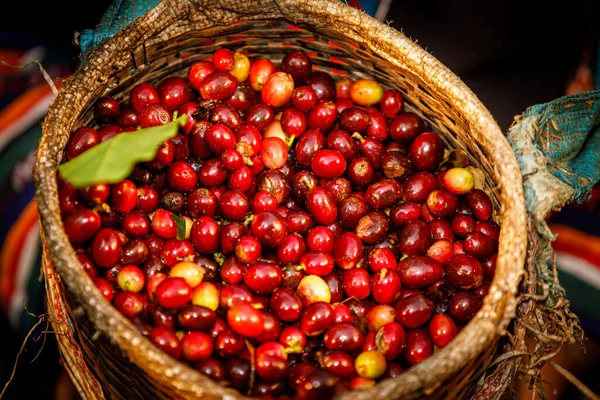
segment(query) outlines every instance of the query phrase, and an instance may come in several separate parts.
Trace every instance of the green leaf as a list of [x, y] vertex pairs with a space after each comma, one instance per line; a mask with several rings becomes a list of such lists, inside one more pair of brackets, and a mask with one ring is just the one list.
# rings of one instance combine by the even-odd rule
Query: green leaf
[[177, 234], [176, 239], [180, 240], [184, 240], [186, 235], [186, 221], [185, 219], [180, 217], [173, 213], [171, 213], [172, 216], [176, 224], [177, 230]]
[[137, 131], [119, 134], [112, 138], [97, 145], [58, 167], [58, 170], [62, 177], [76, 187], [83, 187], [94, 184], [103, 183], [117, 183], [128, 177], [137, 163], [153, 160], [157, 151], [166, 140], [176, 136], [179, 126], [184, 126], [188, 116], [184, 114], [168, 124], [141, 129]]

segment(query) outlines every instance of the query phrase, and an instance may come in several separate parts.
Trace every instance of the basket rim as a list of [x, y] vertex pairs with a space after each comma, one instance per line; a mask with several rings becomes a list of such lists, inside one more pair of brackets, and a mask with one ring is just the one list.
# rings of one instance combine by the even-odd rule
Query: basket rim
[[[251, 17], [241, 14], [239, 20], [283, 18], [293, 24], [302, 23], [310, 26], [332, 19], [341, 24], [332, 24], [331, 28], [349, 37], [361, 41], [375, 53], [399, 68], [415, 71], [441, 94], [448, 97], [452, 103], [465, 117], [470, 128], [482, 136], [485, 153], [493, 161], [496, 180], [502, 184], [499, 191], [501, 228], [498, 253], [497, 274], [481, 309], [450, 344], [422, 363], [414, 366], [398, 377], [384, 381], [369, 389], [342, 394], [339, 398], [382, 399], [399, 392], [395, 387], [402, 385], [402, 393], [409, 394], [433, 387], [447, 379], [483, 350], [498, 335], [503, 333], [515, 313], [517, 288], [524, 269], [527, 239], [526, 218], [521, 175], [513, 152], [493, 117], [476, 96], [458, 77], [439, 61], [403, 34], [356, 9], [334, 0], [304, 0], [297, 2], [290, 0], [258, 0], [264, 10], [264, 15]], [[81, 273], [73, 249], [66, 236], [58, 208], [56, 169], [63, 149], [51, 144], [53, 136], [68, 131], [61, 121], [61, 114], [72, 107], [71, 100], [87, 88], [81, 87], [85, 74], [97, 73], [100, 64], [103, 72], [109, 73], [114, 63], [107, 62], [115, 51], [129, 54], [131, 43], [140, 43], [156, 36], [166, 28], [166, 22], [155, 22], [165, 15], [180, 16], [182, 5], [199, 8], [209, 1], [164, 0], [148, 13], [108, 40], [89, 55], [86, 63], [67, 80], [53, 103], [43, 124], [43, 133], [38, 150], [34, 169], [35, 193], [43, 234], [47, 239], [51, 257], [65, 284], [75, 295], [96, 328], [101, 331], [126, 354], [128, 358], [161, 384], [173, 387], [184, 397], [199, 395], [233, 398], [234, 394], [191, 368], [167, 356], [136, 331], [132, 324], [106, 301], [86, 274]], [[225, 0], [212, 0], [211, 6], [231, 10], [232, 5]], [[342, 21], [361, 21], [349, 31]], [[365, 27], [377, 27], [377, 34], [367, 31]], [[98, 325], [99, 319], [107, 323]]]

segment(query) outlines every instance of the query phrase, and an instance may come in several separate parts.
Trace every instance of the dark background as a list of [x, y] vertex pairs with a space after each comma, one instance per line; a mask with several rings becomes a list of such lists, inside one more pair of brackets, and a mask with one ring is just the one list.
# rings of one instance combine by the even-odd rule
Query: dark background
[[[393, 26], [415, 40], [463, 79], [494, 115], [503, 130], [509, 126], [514, 116], [521, 113], [528, 106], [552, 100], [563, 95], [567, 81], [580, 61], [585, 48], [593, 49], [598, 42], [598, 2], [574, 0], [553, 5], [547, 1], [409, 0], [394, 0], [387, 18]], [[1, 13], [0, 21], [7, 32], [0, 32], [0, 47], [29, 47], [40, 44], [45, 45], [53, 61], [75, 67], [79, 50], [74, 41], [75, 32], [94, 27], [111, 1], [86, 1], [77, 3], [61, 2], [39, 2], [27, 5], [27, 21], [10, 13]], [[46, 347], [39, 358], [31, 364], [38, 343], [24, 355], [6, 399], [21, 399], [26, 398], [53, 399], [53, 384], [60, 370], [53, 335], [49, 335]], [[0, 319], [0, 389], [7, 380], [23, 338], [13, 333], [5, 321]]]

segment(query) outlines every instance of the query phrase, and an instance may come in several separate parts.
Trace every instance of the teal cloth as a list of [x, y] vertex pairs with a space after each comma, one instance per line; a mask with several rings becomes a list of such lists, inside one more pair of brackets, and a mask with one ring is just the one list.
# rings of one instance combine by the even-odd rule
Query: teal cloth
[[[552, 174], [576, 190], [572, 200], [577, 201], [583, 201], [590, 193], [592, 188], [600, 179], [600, 90], [594, 90], [574, 95], [564, 96], [550, 102], [529, 107], [521, 116], [521, 120], [535, 120], [536, 127], [535, 132], [534, 144], [549, 161], [547, 167]], [[528, 153], [522, 154], [513, 142], [513, 147], [517, 155], [521, 170], [527, 170], [528, 164], [534, 160], [527, 160]], [[532, 119], [528, 117], [537, 117]]]
[[95, 29], [87, 29], [82, 32], [79, 38], [79, 45], [81, 49], [81, 62], [84, 62], [90, 52], [111, 37], [156, 6], [162, 0], [115, 0], [106, 11], [101, 20]]

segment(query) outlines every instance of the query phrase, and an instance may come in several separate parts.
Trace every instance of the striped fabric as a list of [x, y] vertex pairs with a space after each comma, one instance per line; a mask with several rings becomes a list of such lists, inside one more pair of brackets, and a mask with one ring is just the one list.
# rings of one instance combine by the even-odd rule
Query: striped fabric
[[594, 189], [590, 198], [582, 204], [576, 203], [570, 204], [551, 216], [549, 225], [552, 232], [558, 235], [553, 243], [560, 282], [564, 286], [573, 309], [578, 315], [587, 334], [600, 337], [600, 308], [596, 305], [600, 297], [600, 184], [597, 184]]
[[13, 100], [0, 114], [0, 190], [3, 195], [0, 199], [0, 308], [15, 330], [25, 334], [36, 321], [26, 310], [34, 314], [42, 314], [44, 309], [44, 298], [43, 283], [40, 279], [40, 270], [41, 252], [37, 211], [37, 207], [33, 199], [34, 188], [32, 174], [34, 159], [34, 150], [41, 136], [41, 120], [45, 115], [54, 96], [48, 84], [42, 84], [24, 92]]

